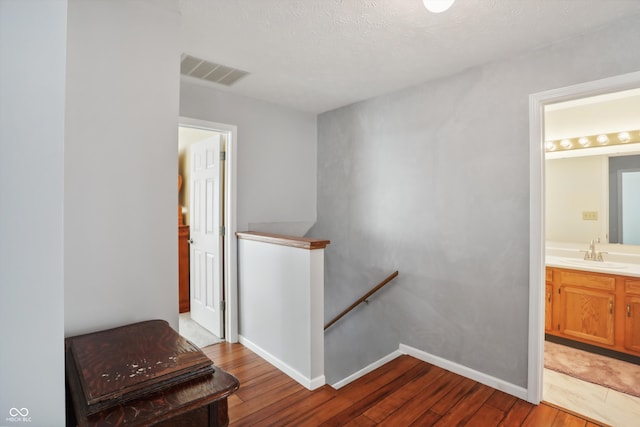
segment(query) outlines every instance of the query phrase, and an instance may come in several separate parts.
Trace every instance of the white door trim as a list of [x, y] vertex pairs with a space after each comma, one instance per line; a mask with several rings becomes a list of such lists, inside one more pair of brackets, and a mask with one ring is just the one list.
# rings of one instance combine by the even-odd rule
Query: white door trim
[[237, 276], [237, 220], [236, 215], [237, 209], [237, 126], [189, 118], [180, 116], [179, 121], [179, 126], [196, 128], [220, 132], [227, 134], [225, 173], [225, 202], [224, 213], [226, 224], [224, 247], [224, 286], [226, 306], [225, 317], [225, 336], [227, 342], [238, 343], [238, 299]]
[[529, 286], [529, 307], [528, 396], [527, 400], [537, 405], [542, 399], [542, 381], [544, 362], [544, 335], [545, 261], [544, 186], [544, 119], [543, 110], [545, 105], [576, 99], [640, 87], [640, 71], [627, 74], [533, 94], [529, 98], [530, 132], [530, 263]]

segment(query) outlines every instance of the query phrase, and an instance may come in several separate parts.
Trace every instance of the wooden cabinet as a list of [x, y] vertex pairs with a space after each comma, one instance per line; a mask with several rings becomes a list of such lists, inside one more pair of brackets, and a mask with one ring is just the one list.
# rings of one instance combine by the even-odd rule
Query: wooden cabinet
[[597, 343], [610, 345], [614, 345], [614, 317], [613, 312], [615, 296], [615, 278], [589, 272], [561, 270], [557, 272], [559, 276], [560, 314], [559, 323], [561, 333], [570, 336]]
[[178, 276], [179, 280], [178, 284], [179, 288], [179, 313], [190, 312], [189, 274], [190, 263], [189, 260], [189, 226], [178, 226]]
[[548, 283], [546, 284], [545, 301], [545, 331], [550, 331], [553, 327], [552, 317], [553, 311], [553, 285]]
[[624, 343], [627, 350], [640, 353], [640, 279], [627, 279], [625, 282], [625, 293], [626, 293], [624, 310], [625, 312], [625, 332]]
[[553, 294], [553, 270], [549, 268], [546, 269], [545, 284], [545, 332], [550, 332], [553, 328], [553, 315], [554, 311], [553, 302], [554, 301]]
[[614, 345], [614, 318], [613, 313], [614, 295], [608, 292], [563, 285], [561, 287], [560, 310], [562, 314], [559, 320], [561, 333], [570, 336], [597, 343], [610, 345]]
[[546, 276], [545, 327], [546, 333], [617, 351], [636, 355], [640, 355], [640, 279], [608, 274], [548, 267]]
[[640, 353], [640, 296], [628, 296], [625, 302], [626, 317], [625, 318], [625, 349], [635, 352]]

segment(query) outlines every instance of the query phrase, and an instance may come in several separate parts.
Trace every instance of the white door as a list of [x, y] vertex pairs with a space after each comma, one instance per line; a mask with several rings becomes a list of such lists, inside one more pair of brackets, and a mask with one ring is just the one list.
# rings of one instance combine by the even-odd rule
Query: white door
[[224, 309], [223, 305], [222, 262], [221, 195], [220, 134], [190, 145], [190, 191], [191, 195], [189, 219], [190, 223], [190, 290], [191, 318], [218, 337], [223, 338], [223, 325]]

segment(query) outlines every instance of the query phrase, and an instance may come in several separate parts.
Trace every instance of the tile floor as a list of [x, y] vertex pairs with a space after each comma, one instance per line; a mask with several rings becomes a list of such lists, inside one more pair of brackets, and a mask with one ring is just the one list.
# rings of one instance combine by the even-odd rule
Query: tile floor
[[223, 340], [212, 334], [207, 330], [191, 319], [189, 312], [179, 314], [179, 333], [184, 337], [200, 348], [221, 342]]
[[548, 369], [544, 369], [543, 384], [543, 400], [566, 409], [583, 415], [597, 421], [616, 427], [634, 427], [640, 425], [640, 398], [626, 394], [568, 376]]

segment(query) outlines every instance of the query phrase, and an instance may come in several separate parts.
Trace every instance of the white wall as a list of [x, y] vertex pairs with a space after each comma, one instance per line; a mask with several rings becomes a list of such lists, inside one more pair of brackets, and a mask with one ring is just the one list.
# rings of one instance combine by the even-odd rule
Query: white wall
[[64, 81], [65, 77], [67, 1], [45, 1], [1, 0], [0, 5], [0, 185], [2, 189], [0, 200], [0, 315], [1, 344], [0, 357], [0, 424], [9, 426], [10, 408], [26, 408], [31, 422], [20, 424], [39, 426], [64, 426], [63, 278], [63, 158], [64, 136]]
[[166, 319], [177, 329], [178, 308], [176, 207], [177, 203], [177, 137], [179, 94], [179, 35], [180, 17], [176, 1], [88, 1], [74, 0], [69, 2], [65, 166], [65, 332], [66, 336], [154, 318]]
[[238, 239], [239, 313], [239, 326], [240, 342], [252, 349], [309, 389], [314, 389], [324, 384], [324, 338], [323, 321], [324, 299], [324, 249], [309, 250], [243, 239]]
[[231, 94], [182, 80], [180, 95], [180, 116], [238, 126], [237, 205], [238, 230], [269, 231], [297, 235], [304, 234], [316, 220], [317, 162], [317, 137], [316, 116], [257, 100]]
[[[545, 167], [545, 196], [546, 200], [545, 213], [546, 240], [564, 242], [573, 242], [587, 244], [592, 239], [601, 238], [604, 243], [607, 237], [602, 233], [603, 223], [607, 221], [608, 185], [607, 173], [608, 169], [608, 158], [604, 156], [590, 156], [573, 158], [546, 160]], [[594, 211], [598, 213], [598, 220], [582, 220], [583, 211]]]

